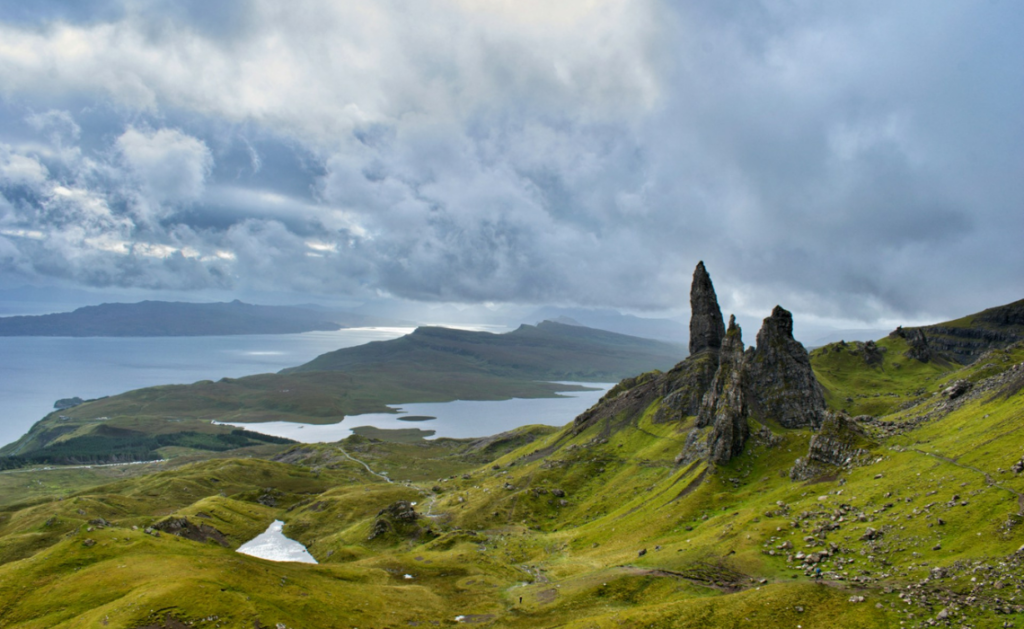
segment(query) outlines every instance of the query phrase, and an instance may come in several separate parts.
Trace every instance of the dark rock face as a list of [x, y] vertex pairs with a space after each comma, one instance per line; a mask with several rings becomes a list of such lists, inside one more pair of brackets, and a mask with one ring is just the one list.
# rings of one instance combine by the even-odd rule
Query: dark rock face
[[422, 531], [418, 525], [418, 521], [421, 517], [414, 509], [412, 504], [407, 501], [398, 501], [386, 507], [379, 512], [367, 540], [373, 540], [391, 533], [395, 533], [401, 536], [417, 538], [431, 531]]
[[750, 376], [749, 380], [755, 412], [764, 419], [773, 419], [786, 428], [817, 427], [821, 422], [826, 408], [822, 390], [813, 373], [807, 350], [792, 337], [793, 323], [791, 313], [776, 305], [771, 316], [765, 319], [757, 337], [757, 348], [748, 359]]
[[58, 399], [54, 404], [54, 409], [59, 410], [65, 410], [84, 403], [83, 398], [77, 397]]
[[710, 349], [719, 349], [725, 334], [725, 326], [714, 288], [702, 261], [697, 266], [693, 275], [690, 298], [691, 311], [689, 349], [691, 355]]
[[929, 347], [927, 337], [923, 329], [917, 328], [911, 328], [905, 329], [901, 326], [889, 334], [890, 337], [897, 337], [905, 339], [910, 347], [904, 355], [908, 358], [914, 359], [923, 362], [928, 362], [931, 358], [931, 351]]
[[196, 523], [189, 521], [186, 517], [180, 518], [169, 518], [153, 525], [152, 530], [160, 531], [180, 537], [200, 542], [213, 541], [224, 547], [229, 547], [227, 539], [218, 529], [203, 523]]
[[943, 358], [963, 364], [971, 364], [987, 351], [1004, 348], [1024, 338], [1024, 300], [988, 309], [964, 319], [917, 328], [898, 328], [889, 335], [905, 338], [912, 348], [905, 354], [909, 357], [923, 360]]
[[[595, 439], [606, 439], [615, 432], [637, 424], [652, 405], [659, 403], [651, 419], [656, 423], [683, 422], [696, 415], [697, 421], [676, 461], [680, 463], [703, 459], [722, 464], [740, 454], [751, 437], [750, 421], [774, 420], [786, 428], [819, 427], [825, 412], [823, 392], [812, 371], [807, 350], [793, 338], [792, 314], [777, 306], [759, 331], [757, 348], [745, 350], [740, 329], [732, 316], [726, 331], [713, 285], [702, 262], [695, 270], [691, 291], [690, 356], [666, 373], [652, 372], [624, 380], [606, 394], [598, 404], [576, 418], [567, 438], [597, 428]], [[771, 445], [775, 437], [769, 428], [763, 425], [757, 435], [766, 444]], [[881, 349], [871, 345], [870, 360], [881, 358]], [[557, 448], [557, 441], [546, 450]]]
[[711, 425], [712, 429], [708, 437], [708, 456], [712, 462], [723, 463], [741, 453], [749, 435], [746, 385], [745, 380], [744, 350], [740, 328], [735, 322], [735, 317], [730, 317], [729, 327], [721, 346], [719, 367], [707, 393], [703, 397], [697, 421], [698, 428]]
[[857, 423], [844, 413], [827, 413], [818, 433], [811, 438], [807, 456], [796, 460], [794, 467], [789, 471], [792, 480], [806, 480], [842, 469], [847, 469], [866, 463], [869, 452], [860, 446], [867, 443], [866, 436]]

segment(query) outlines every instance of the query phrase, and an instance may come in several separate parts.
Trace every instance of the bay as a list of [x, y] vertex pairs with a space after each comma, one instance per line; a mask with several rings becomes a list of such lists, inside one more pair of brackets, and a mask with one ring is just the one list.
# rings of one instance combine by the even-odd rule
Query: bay
[[216, 380], [277, 371], [302, 364], [325, 352], [375, 341], [395, 338], [411, 332], [413, 328], [350, 328], [337, 331], [282, 335], [255, 335], [188, 337], [133, 337], [121, 338], [99, 337], [0, 337], [0, 445], [16, 440], [36, 422], [52, 411], [55, 400], [73, 397], [91, 399], [145, 387], [168, 384], [188, 384], [201, 380]]
[[[610, 383], [567, 383], [562, 384], [578, 384], [595, 390], [562, 392], [558, 398], [512, 399], [501, 401], [473, 401], [461, 400], [439, 403], [416, 403], [391, 406], [397, 414], [377, 413], [348, 416], [341, 423], [321, 425], [287, 422], [233, 423], [229, 424], [250, 430], [291, 439], [305, 443], [334, 442], [348, 437], [354, 428], [367, 426], [388, 430], [403, 430], [416, 429], [434, 432], [426, 437], [474, 438], [494, 435], [523, 425], [540, 424], [554, 426], [563, 426], [595, 404], [614, 384]], [[435, 417], [431, 420], [411, 422], [400, 419], [409, 415]]]

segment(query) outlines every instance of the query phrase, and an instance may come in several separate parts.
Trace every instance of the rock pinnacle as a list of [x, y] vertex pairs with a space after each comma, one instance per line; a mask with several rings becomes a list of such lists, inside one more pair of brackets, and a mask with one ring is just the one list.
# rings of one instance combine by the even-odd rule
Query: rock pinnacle
[[691, 356], [707, 349], [720, 349], [726, 331], [723, 318], [713, 285], [702, 261], [697, 266], [693, 275], [690, 298], [691, 312], [689, 349]]

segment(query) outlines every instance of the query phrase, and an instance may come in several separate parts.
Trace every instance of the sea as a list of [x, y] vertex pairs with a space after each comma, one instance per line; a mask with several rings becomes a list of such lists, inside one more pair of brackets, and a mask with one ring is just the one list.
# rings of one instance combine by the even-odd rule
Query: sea
[[[304, 363], [325, 352], [375, 341], [392, 339], [410, 333], [414, 328], [352, 328], [335, 331], [282, 335], [250, 335], [199, 337], [141, 337], [121, 338], [99, 337], [0, 337], [0, 445], [15, 441], [52, 410], [57, 399], [76, 397], [93, 399], [149, 386], [179, 384], [272, 372]], [[347, 417], [341, 424], [319, 426], [273, 422], [265, 424], [245, 424], [245, 428], [307, 442], [339, 440], [349, 435], [352, 427], [419, 428], [434, 437], [474, 437], [494, 434], [525, 424], [563, 425], [594, 404], [612, 384], [585, 384], [595, 390], [565, 393], [563, 397], [495, 402], [460, 401], [438, 404], [409, 404], [401, 406], [401, 415], [372, 414]], [[436, 417], [431, 420], [412, 422], [398, 419], [407, 416]]]
[[188, 384], [199, 381], [266, 373], [300, 365], [326, 352], [376, 341], [396, 338], [412, 332], [413, 328], [349, 328], [336, 331], [295, 334], [186, 337], [0, 337], [0, 444], [6, 444], [19, 438], [36, 422], [54, 410], [54, 401], [64, 398], [94, 399], [145, 387], [167, 384]]

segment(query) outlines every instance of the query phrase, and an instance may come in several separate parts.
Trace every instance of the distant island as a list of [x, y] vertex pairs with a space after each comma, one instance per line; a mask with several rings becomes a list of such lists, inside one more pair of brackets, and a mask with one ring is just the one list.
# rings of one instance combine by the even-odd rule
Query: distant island
[[72, 312], [30, 316], [0, 317], [0, 336], [129, 337], [208, 336], [266, 334], [290, 334], [314, 331], [330, 331], [354, 327], [413, 325], [408, 323], [344, 312], [327, 310], [314, 306], [269, 306], [249, 304], [236, 300], [231, 302], [203, 303], [151, 301], [132, 303], [109, 303], [79, 308]]

